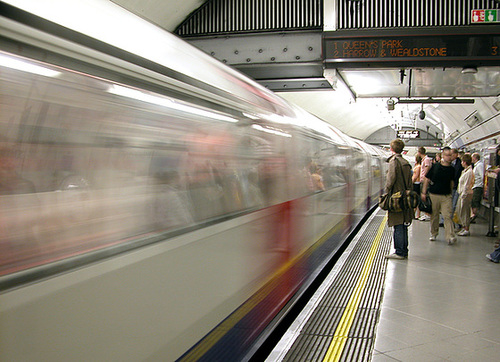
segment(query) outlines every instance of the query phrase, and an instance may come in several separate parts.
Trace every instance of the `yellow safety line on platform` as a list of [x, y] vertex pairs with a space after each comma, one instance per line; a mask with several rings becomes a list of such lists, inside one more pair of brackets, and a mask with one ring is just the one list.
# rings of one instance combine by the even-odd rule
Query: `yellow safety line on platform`
[[370, 274], [374, 259], [380, 243], [387, 219], [385, 216], [379, 228], [370, 250], [359, 279], [342, 317], [336, 330], [332, 341], [325, 357], [323, 361], [333, 362], [334, 361], [339, 361], [347, 341], [348, 335], [360, 303], [363, 292]]

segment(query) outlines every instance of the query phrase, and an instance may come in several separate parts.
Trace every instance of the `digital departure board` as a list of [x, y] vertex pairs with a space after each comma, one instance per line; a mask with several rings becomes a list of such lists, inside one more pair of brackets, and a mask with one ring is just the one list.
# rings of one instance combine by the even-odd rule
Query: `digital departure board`
[[324, 39], [324, 54], [326, 63], [347, 62], [354, 60], [361, 61], [406, 61], [410, 60], [418, 61], [425, 60], [429, 61], [470, 60], [479, 59], [500, 62], [500, 34], [478, 34], [476, 35], [419, 36], [366, 37], [354, 38], [329, 38], [327, 35]]

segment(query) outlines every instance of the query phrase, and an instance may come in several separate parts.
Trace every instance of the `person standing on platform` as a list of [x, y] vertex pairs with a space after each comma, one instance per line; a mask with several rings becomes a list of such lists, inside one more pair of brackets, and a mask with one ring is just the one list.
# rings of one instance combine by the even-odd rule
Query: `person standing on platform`
[[459, 154], [458, 150], [455, 148], [451, 149], [452, 154], [452, 158], [451, 164], [453, 167], [455, 171], [454, 184], [454, 188], [452, 194], [452, 219], [453, 219], [455, 212], [458, 200], [458, 189], [457, 191], [459, 181], [463, 168]]
[[458, 195], [457, 212], [458, 216], [463, 229], [456, 234], [459, 236], [469, 236], [470, 234], [469, 228], [471, 217], [471, 203], [473, 195], [474, 176], [472, 168], [472, 158], [470, 154], [464, 154], [462, 157], [462, 165], [464, 169], [459, 180], [458, 191], [459, 197]]
[[426, 194], [429, 190], [429, 196], [432, 202], [431, 229], [430, 241], [435, 241], [439, 232], [439, 215], [442, 214], [444, 219], [445, 235], [449, 245], [455, 243], [456, 239], [453, 226], [452, 215], [452, 194], [455, 174], [453, 166], [451, 166], [451, 149], [445, 146], [442, 151], [442, 159], [440, 163], [435, 163], [427, 173], [422, 191], [421, 197], [425, 201], [427, 196]]
[[[420, 179], [420, 184], [421, 188], [420, 192], [422, 192], [422, 190], [426, 176], [425, 176], [432, 166], [432, 159], [426, 155], [426, 151], [425, 147], [419, 147], [418, 150], [417, 154], [422, 158], [421, 164]], [[430, 216], [426, 213], [420, 213], [422, 214], [419, 220], [424, 221], [428, 221], [430, 220]]]
[[[404, 142], [400, 139], [394, 139], [390, 144], [393, 155], [388, 159], [389, 165], [385, 186], [385, 193], [402, 191], [411, 189], [412, 185], [411, 178], [411, 165], [403, 158], [401, 154], [405, 146]], [[394, 227], [394, 243], [395, 253], [385, 256], [386, 258], [399, 260], [408, 258], [408, 227], [411, 223], [414, 215], [413, 208], [399, 212], [394, 212], [388, 211], [388, 227]]]
[[[420, 179], [421, 171], [421, 166], [422, 158], [418, 153], [415, 157], [415, 165], [413, 169], [412, 179], [413, 185], [413, 191], [414, 191], [418, 194], [420, 194], [420, 189], [421, 189], [420, 185], [421, 181]], [[417, 220], [420, 216], [420, 211], [417, 206], [415, 210], [416, 214], [415, 217]]]
[[495, 263], [499, 263], [500, 261], [500, 247], [498, 247], [491, 253], [486, 254], [486, 258]]
[[484, 164], [480, 159], [480, 155], [477, 153], [473, 153], [472, 156], [474, 180], [472, 201], [471, 204], [472, 209], [472, 213], [471, 222], [474, 222], [478, 215], [479, 209], [483, 195], [484, 185]]

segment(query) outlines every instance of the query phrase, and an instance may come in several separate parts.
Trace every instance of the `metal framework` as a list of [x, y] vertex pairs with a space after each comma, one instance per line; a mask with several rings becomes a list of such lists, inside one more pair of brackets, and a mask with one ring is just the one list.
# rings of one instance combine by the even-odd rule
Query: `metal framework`
[[471, 21], [471, 9], [500, 9], [500, 3], [495, 0], [336, 0], [334, 4], [337, 8], [337, 23], [338, 29], [390, 28], [397, 27], [440, 27], [469, 25]]
[[229, 33], [233, 34], [259, 32], [301, 30], [321, 30], [323, 26], [323, 0], [241, 0], [237, 1], [231, 0], [210, 0], [205, 3], [188, 17], [184, 22], [179, 25], [175, 31], [177, 35], [184, 37], [203, 36]]

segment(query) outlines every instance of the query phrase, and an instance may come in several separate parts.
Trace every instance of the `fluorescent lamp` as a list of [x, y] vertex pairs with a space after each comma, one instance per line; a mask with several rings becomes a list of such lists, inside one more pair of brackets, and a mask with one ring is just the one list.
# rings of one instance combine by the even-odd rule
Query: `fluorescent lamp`
[[115, 84], [108, 89], [108, 92], [117, 95], [137, 100], [148, 103], [159, 105], [167, 108], [174, 109], [196, 115], [226, 122], [237, 123], [237, 119], [210, 111], [205, 110], [176, 102], [175, 101], [163, 96], [159, 96], [143, 92], [135, 89], [117, 85]]
[[260, 131], [276, 135], [284, 137], [288, 137], [288, 138], [292, 137], [291, 135], [280, 130], [260, 126], [260, 125], [255, 124], [251, 126], [253, 128]]
[[32, 63], [28, 61], [21, 60], [8, 56], [0, 54], [0, 66], [2, 66], [17, 70], [35, 74], [43, 76], [51, 77], [55, 77], [60, 75], [61, 73]]

